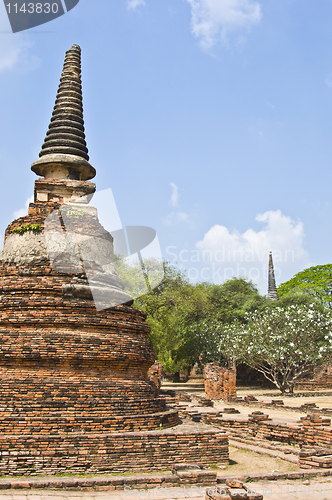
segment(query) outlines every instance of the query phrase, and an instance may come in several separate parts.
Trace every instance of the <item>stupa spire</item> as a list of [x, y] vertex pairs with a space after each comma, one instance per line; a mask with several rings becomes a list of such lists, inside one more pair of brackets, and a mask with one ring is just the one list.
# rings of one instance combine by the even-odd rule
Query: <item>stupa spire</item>
[[277, 291], [275, 278], [274, 271], [273, 261], [272, 257], [272, 253], [270, 250], [269, 255], [269, 264], [268, 285], [268, 299], [273, 300], [279, 300], [279, 297]]
[[93, 178], [96, 172], [94, 168], [89, 162], [88, 150], [85, 139], [83, 112], [81, 78], [81, 48], [77, 45], [73, 45], [66, 53], [64, 64], [52, 117], [47, 134], [37, 161], [33, 163], [31, 168], [36, 174], [47, 178], [81, 180], [87, 180]]

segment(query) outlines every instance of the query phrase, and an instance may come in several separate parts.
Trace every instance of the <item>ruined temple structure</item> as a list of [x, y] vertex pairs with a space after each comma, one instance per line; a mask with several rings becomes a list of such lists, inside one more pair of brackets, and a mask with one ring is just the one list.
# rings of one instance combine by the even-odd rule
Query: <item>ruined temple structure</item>
[[275, 276], [272, 256], [272, 252], [270, 250], [269, 255], [269, 259], [268, 280], [268, 299], [276, 301], [276, 300], [280, 300], [277, 292]]
[[90, 180], [95, 176], [95, 168], [90, 164], [84, 131], [81, 84], [81, 48], [74, 44], [66, 55], [55, 105], [48, 131], [38, 160], [33, 163], [32, 169], [39, 177], [35, 183], [34, 202], [30, 204], [28, 215], [15, 220], [7, 227], [0, 261], [0, 473], [57, 473], [67, 471], [93, 472], [164, 468], [175, 461], [197, 460], [206, 464], [220, 462], [220, 453], [227, 458], [227, 437], [219, 431], [190, 429], [177, 435], [178, 415], [176, 409], [168, 409], [156, 386], [148, 377], [148, 371], [155, 359], [148, 337], [149, 330], [142, 312], [131, 307], [131, 297], [127, 295], [114, 267], [111, 236], [99, 223], [96, 209], [88, 204], [96, 187]]
[[219, 366], [217, 363], [210, 363], [204, 366], [204, 387], [206, 396], [215, 400], [231, 401], [237, 398], [236, 387], [236, 368], [234, 367], [228, 368]]

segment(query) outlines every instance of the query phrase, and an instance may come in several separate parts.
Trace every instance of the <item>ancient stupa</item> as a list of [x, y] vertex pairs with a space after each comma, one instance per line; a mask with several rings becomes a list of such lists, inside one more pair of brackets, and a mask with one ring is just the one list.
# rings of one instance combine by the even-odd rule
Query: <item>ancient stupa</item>
[[269, 254], [269, 258], [268, 279], [268, 299], [276, 301], [280, 299], [279, 298], [277, 290], [273, 263], [272, 253], [270, 250]]
[[[99, 223], [96, 209], [88, 204], [96, 188], [90, 181], [95, 175], [95, 169], [89, 162], [84, 130], [81, 83], [81, 48], [74, 44], [66, 55], [58, 93], [48, 132], [38, 160], [33, 163], [32, 169], [39, 177], [35, 183], [34, 202], [30, 204], [28, 215], [15, 220], [8, 226], [0, 259], [0, 283], [1, 291], [0, 316], [0, 473], [62, 472], [66, 470], [91, 472], [163, 467], [176, 459], [198, 459], [202, 462], [215, 463], [227, 455], [227, 439], [224, 434], [211, 431], [205, 433], [189, 432], [178, 441], [166, 430], [178, 424], [177, 410], [165, 408], [165, 399], [159, 397], [157, 386], [148, 379], [148, 370], [155, 358], [148, 337], [149, 329], [145, 322], [145, 313], [130, 307], [131, 297], [125, 293], [112, 261], [112, 237]], [[85, 252], [84, 265], [74, 251], [77, 246]], [[96, 308], [95, 298], [106, 301], [104, 308]], [[213, 457], [215, 446], [220, 451]]]

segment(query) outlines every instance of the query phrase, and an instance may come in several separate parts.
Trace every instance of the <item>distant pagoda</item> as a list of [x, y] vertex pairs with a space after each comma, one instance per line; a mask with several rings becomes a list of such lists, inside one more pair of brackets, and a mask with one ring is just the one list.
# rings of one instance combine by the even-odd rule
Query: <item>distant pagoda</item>
[[268, 299], [276, 301], [279, 300], [279, 296], [278, 296], [275, 277], [274, 270], [272, 255], [272, 253], [270, 250], [269, 255], [269, 259], [268, 280]]

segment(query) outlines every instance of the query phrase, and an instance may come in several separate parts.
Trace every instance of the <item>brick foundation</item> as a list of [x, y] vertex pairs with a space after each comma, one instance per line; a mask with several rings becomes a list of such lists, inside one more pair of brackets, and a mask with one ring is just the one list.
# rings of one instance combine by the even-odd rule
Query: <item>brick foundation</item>
[[304, 377], [297, 382], [296, 387], [297, 390], [309, 390], [313, 391], [321, 389], [330, 389], [332, 386], [332, 365], [323, 368], [319, 367], [313, 369], [312, 373]]
[[0, 474], [23, 474], [58, 473], [67, 471], [91, 473], [102, 472], [116, 472], [140, 470], [155, 470], [170, 469], [172, 464], [180, 462], [196, 461], [205, 466], [212, 464], [224, 463], [228, 461], [228, 439], [225, 433], [214, 430], [207, 430], [201, 431], [188, 429], [181, 432], [156, 431], [150, 432], [99, 434], [76, 433], [47, 435], [43, 436], [33, 435], [0, 436]]
[[302, 469], [323, 468], [324, 469], [332, 467], [332, 459], [331, 450], [327, 449], [328, 450], [320, 450], [310, 449], [312, 450], [301, 451], [299, 455], [299, 467]]

